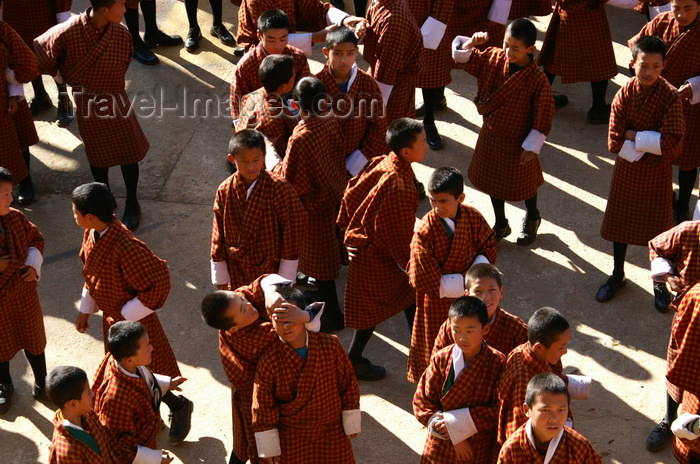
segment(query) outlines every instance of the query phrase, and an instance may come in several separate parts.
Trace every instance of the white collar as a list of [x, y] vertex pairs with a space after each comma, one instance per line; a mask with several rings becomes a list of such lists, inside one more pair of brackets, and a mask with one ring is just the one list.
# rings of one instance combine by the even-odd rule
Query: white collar
[[66, 419], [63, 419], [61, 422], [65, 427], [69, 427], [75, 429], [83, 431], [85, 431], [83, 428], [73, 423]]
[[[563, 426], [558, 435], [551, 440], [549, 444], [547, 452], [544, 460], [544, 464], [549, 464], [553, 457], [563, 436], [564, 430]], [[537, 450], [537, 448], [535, 444], [533, 432], [532, 428], [531, 419], [528, 419], [526, 426], [526, 431], [527, 437], [531, 445]]]
[[[109, 228], [109, 226], [107, 226], [103, 231], [99, 233], [99, 237], [102, 238], [105, 234]], [[93, 243], [94, 241], [94, 234], [96, 231], [96, 229], [92, 229], [92, 233], [91, 236], [93, 239]]]
[[456, 229], [455, 223], [454, 220], [453, 220], [449, 218], [441, 218], [448, 226], [451, 230], [454, 233]]
[[259, 178], [259, 175], [258, 178], [255, 179], [247, 190], [246, 195], [246, 200], [248, 199], [251, 193]]
[[[116, 366], [120, 369], [121, 372], [130, 377], [135, 378], [140, 378], [137, 374], [133, 374], [129, 372], [121, 366], [117, 360], [115, 359], [114, 361]], [[140, 369], [141, 367], [142, 366], [137, 366], [137, 369]]]
[[455, 374], [454, 379], [455, 382], [464, 369], [465, 365], [463, 353], [460, 347], [455, 343], [452, 352], [452, 363], [453, 369]]
[[[356, 63], [354, 63], [351, 69], [347, 83], [347, 87], [346, 92], [348, 92], [352, 86], [353, 83], [357, 76], [358, 70], [359, 69]], [[332, 78], [335, 79], [333, 76], [332, 72], [328, 66], [328, 70], [331, 75]]]

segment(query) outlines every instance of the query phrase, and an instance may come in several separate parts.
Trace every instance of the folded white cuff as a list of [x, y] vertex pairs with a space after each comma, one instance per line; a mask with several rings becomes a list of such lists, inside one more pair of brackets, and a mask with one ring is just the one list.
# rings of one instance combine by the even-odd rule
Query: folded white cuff
[[354, 409], [352, 410], [342, 410], [342, 420], [344, 431], [346, 435], [350, 435], [357, 434], [361, 432], [361, 409]]
[[271, 172], [282, 160], [281, 156], [277, 152], [274, 146], [270, 140], [265, 137], [266, 144], [265, 161], [265, 169]]
[[351, 154], [347, 156], [346, 161], [346, 168], [350, 173], [353, 177], [357, 176], [364, 166], [367, 164], [368, 160], [360, 150], [356, 148]]
[[8, 66], [8, 67], [5, 68], [5, 77], [8, 84], [13, 85], [23, 85], [16, 78], [14, 70]]
[[466, 50], [461, 49], [462, 45], [470, 40], [470, 37], [457, 35], [453, 40], [451, 48], [452, 50], [452, 56], [455, 61], [463, 64], [468, 62], [472, 54], [473, 48], [464, 49]]
[[128, 321], [139, 321], [153, 313], [154, 311], [147, 307], [143, 305], [137, 297], [135, 297], [125, 303], [121, 311], [121, 315]]
[[85, 314], [93, 314], [99, 311], [96, 302], [94, 299], [89, 293], [88, 289], [85, 287], [83, 287], [80, 305], [79, 312]]
[[336, 25], [341, 26], [344, 18], [350, 15], [349, 14], [335, 7], [331, 7], [326, 14], [326, 23], [328, 26], [332, 25]]
[[639, 160], [644, 156], [644, 152], [638, 151], [635, 148], [635, 143], [630, 140], [626, 140], [623, 144], [618, 154], [621, 158], [627, 161], [631, 162], [635, 162]]
[[382, 94], [384, 105], [385, 108], [387, 105], [394, 85], [385, 84], [381, 82], [377, 81], [377, 83], [379, 87]]
[[644, 153], [651, 153], [657, 155], [661, 155], [662, 153], [660, 145], [661, 134], [656, 131], [637, 131], [635, 139], [635, 149]]
[[162, 450], [158, 449], [154, 449], [148, 448], [144, 446], [137, 445], [137, 452], [132, 464], [160, 464], [162, 461]]
[[469, 408], [462, 408], [443, 412], [443, 414], [450, 438], [453, 444], [459, 443], [467, 439], [477, 433], [478, 431], [471, 416]]
[[302, 50], [305, 55], [311, 56], [313, 51], [312, 33], [290, 33], [288, 37], [287, 43], [293, 46]]
[[700, 102], [700, 76], [697, 76], [690, 78], [686, 81], [691, 85], [692, 93], [692, 97], [689, 102], [693, 105]]
[[659, 6], [650, 6], [648, 7], [650, 18], [651, 19], [653, 19], [661, 13], [671, 11], [671, 6], [670, 2], [666, 4]]
[[524, 150], [533, 152], [539, 155], [539, 154], [547, 136], [544, 134], [532, 128], [531, 130], [526, 138], [523, 142], [521, 146]]
[[226, 261], [216, 262], [211, 261], [211, 279], [213, 285], [222, 285], [229, 284], [231, 280]]
[[38, 278], [42, 277], [41, 276], [41, 270], [43, 262], [43, 256], [39, 250], [35, 247], [29, 247], [28, 250], [27, 256], [25, 260], [24, 265], [30, 266], [36, 270]]
[[487, 257], [481, 254], [479, 255], [477, 255], [471, 265], [472, 266], [483, 263], [490, 264], [490, 263]]
[[309, 322], [305, 324], [306, 331], [315, 332], [319, 332], [321, 325], [321, 317], [323, 313], [325, 306], [325, 302], [315, 302], [311, 304], [306, 306], [306, 308], [302, 308], [306, 311], [310, 311], [316, 314]]
[[429, 434], [440, 440], [444, 440], [448, 439], [439, 434], [435, 429], [435, 422], [443, 418], [442, 416], [442, 412], [438, 411], [431, 416], [428, 421], [428, 425], [427, 427]]
[[291, 285], [294, 280], [296, 280], [296, 276], [294, 276], [294, 279], [288, 279], [284, 277], [277, 274], [270, 274], [261, 279], [260, 284], [262, 289], [264, 293], [268, 293], [274, 291], [274, 287], [278, 285]]
[[296, 280], [298, 266], [299, 260], [291, 260], [281, 259], [278, 268], [278, 275], [290, 281]]
[[271, 429], [261, 432], [255, 432], [255, 439], [259, 458], [267, 458], [281, 455], [281, 449], [278, 429]]
[[508, 24], [507, 23], [511, 8], [512, 0], [493, 0], [489, 11], [487, 17], [489, 20], [504, 25]]
[[445, 23], [440, 22], [436, 18], [429, 16], [421, 27], [421, 32], [423, 39], [424, 48], [433, 50], [437, 49], [443, 37], [447, 27]]
[[685, 412], [680, 416], [672, 423], [671, 428], [673, 434], [679, 438], [684, 438], [690, 440], [694, 440], [699, 437], [691, 430], [687, 427], [694, 421], [700, 418], [698, 415]]
[[465, 295], [465, 291], [464, 284], [465, 280], [463, 274], [446, 274], [441, 277], [439, 293], [441, 298], [458, 298]]
[[659, 282], [665, 282], [664, 276], [668, 274], [674, 275], [673, 263], [671, 261], [661, 257], [656, 257], [651, 263], [651, 277], [654, 281]]
[[592, 378], [587, 376], [578, 375], [574, 375], [568, 374], [568, 388], [569, 394], [572, 399], [584, 400], [589, 398], [592, 385]]
[[64, 12], [60, 12], [56, 13], [56, 19], [58, 24], [62, 23], [68, 20], [71, 16], [71, 12], [70, 11], [66, 11]]
[[153, 375], [163, 395], [167, 393], [170, 389], [171, 379], [171, 377], [165, 375], [154, 373], [153, 374]]
[[606, 4], [620, 8], [627, 9], [631, 9], [635, 8], [638, 4], [638, 0], [608, 0]]

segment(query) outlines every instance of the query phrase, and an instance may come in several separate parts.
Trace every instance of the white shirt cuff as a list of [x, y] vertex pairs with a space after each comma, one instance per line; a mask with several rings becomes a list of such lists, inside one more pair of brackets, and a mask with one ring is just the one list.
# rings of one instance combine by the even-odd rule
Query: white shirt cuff
[[481, 254], [479, 256], [478, 254], [471, 265], [472, 266], [483, 263], [487, 264], [491, 264], [490, 263], [487, 257]]
[[700, 198], [696, 203], [696, 204], [693, 215], [693, 221], [695, 221], [700, 220]]
[[531, 130], [526, 138], [523, 142], [521, 146], [524, 150], [533, 152], [539, 154], [547, 136], [544, 134], [532, 128]]
[[313, 311], [317, 310], [316, 315], [309, 322], [304, 325], [306, 329], [311, 332], [319, 332], [321, 325], [321, 317], [323, 313], [325, 306], [325, 302], [316, 302], [306, 306], [306, 308], [301, 308], [307, 311]]
[[215, 262], [211, 261], [211, 279], [213, 285], [222, 285], [229, 284], [231, 280], [227, 265], [225, 261], [219, 262]]
[[469, 408], [463, 408], [455, 410], [445, 411], [443, 413], [450, 438], [454, 445], [463, 441], [477, 433], [477, 429], [471, 416]]
[[463, 64], [468, 62], [472, 54], [473, 49], [471, 48], [464, 50], [461, 49], [462, 45], [470, 40], [470, 37], [457, 35], [452, 42], [452, 56], [455, 61]]
[[697, 76], [690, 78], [686, 81], [691, 85], [692, 93], [692, 97], [689, 102], [693, 105], [700, 102], [700, 76]]
[[635, 8], [638, 4], [638, 0], [608, 0], [606, 4], [620, 8], [627, 9], [631, 9]]
[[635, 148], [635, 143], [630, 140], [626, 140], [620, 150], [618, 154], [621, 158], [627, 161], [631, 162], [635, 162], [639, 160], [644, 156], [644, 152], [638, 151]]
[[255, 439], [259, 458], [264, 458], [273, 457], [281, 455], [281, 449], [278, 429], [271, 429], [261, 432], [255, 432]]
[[511, 8], [512, 0], [493, 0], [489, 11], [487, 17], [489, 20], [504, 25], [508, 24], [507, 23]]
[[434, 426], [435, 422], [440, 418], [437, 416], [443, 412], [439, 411], [432, 415], [428, 421], [428, 427], [427, 425], [428, 433], [438, 439], [442, 440], [446, 440], [446, 438], [445, 438], [438, 433], [434, 428]]
[[346, 168], [350, 173], [353, 177], [357, 176], [364, 166], [368, 163], [368, 159], [364, 155], [359, 149], [355, 149], [351, 154], [347, 156], [346, 161]]
[[656, 131], [637, 131], [635, 139], [635, 150], [645, 153], [651, 153], [657, 155], [661, 155], [662, 153], [660, 145], [661, 134]]
[[68, 20], [71, 16], [71, 12], [70, 11], [66, 11], [64, 12], [60, 12], [56, 13], [56, 19], [58, 24], [62, 23]]
[[439, 21], [430, 15], [421, 27], [421, 33], [422, 35], [424, 48], [433, 50], [437, 49], [445, 33], [447, 25]]
[[16, 78], [15, 73], [13, 69], [9, 67], [5, 67], [5, 76], [6, 80], [9, 85], [23, 85]]
[[80, 305], [79, 312], [85, 314], [93, 314], [99, 311], [96, 302], [94, 299], [89, 293], [88, 289], [85, 287], [83, 287]]
[[673, 263], [671, 261], [661, 257], [656, 257], [651, 263], [651, 277], [654, 281], [659, 282], [665, 282], [664, 276], [668, 274], [674, 275]]
[[266, 147], [265, 158], [265, 169], [271, 172], [282, 160], [271, 141], [265, 136]]
[[659, 6], [650, 6], [648, 7], [650, 18], [651, 19], [653, 19], [661, 13], [671, 11], [671, 6], [670, 2], [666, 4]]
[[41, 269], [43, 262], [43, 256], [39, 250], [35, 247], [29, 247], [28, 250], [27, 257], [25, 260], [24, 265], [30, 266], [35, 269], [39, 278], [41, 277]]
[[379, 87], [382, 94], [384, 105], [384, 107], [386, 107], [388, 103], [389, 99], [390, 96], [394, 86], [377, 81], [377, 83]]
[[569, 394], [572, 399], [584, 400], [589, 398], [592, 385], [592, 378], [587, 376], [575, 375], [571, 375], [567, 375], [568, 379], [568, 388]]
[[328, 26], [332, 25], [336, 25], [340, 26], [343, 19], [350, 15], [349, 14], [335, 7], [331, 7], [326, 14], [326, 22]]
[[441, 277], [439, 294], [440, 292], [440, 298], [458, 298], [465, 295], [465, 291], [464, 284], [465, 282], [463, 274], [446, 274]]
[[694, 421], [700, 418], [700, 416], [686, 412], [680, 416], [672, 423], [671, 428], [673, 434], [679, 438], [684, 438], [690, 440], [694, 440], [699, 437], [691, 430], [687, 427]]
[[288, 279], [284, 277], [277, 274], [270, 274], [265, 277], [261, 279], [260, 284], [262, 289], [264, 293], [269, 293], [270, 291], [274, 291], [274, 287], [278, 285], [290, 285], [296, 280], [296, 276], [294, 276], [294, 279]]
[[287, 43], [293, 46], [302, 50], [305, 55], [311, 56], [313, 51], [312, 33], [290, 33], [288, 37]]
[[137, 454], [131, 464], [160, 464], [162, 461], [162, 450], [158, 449], [154, 449], [148, 448], [144, 446], [137, 445]]
[[278, 274], [284, 278], [290, 281], [290, 282], [296, 280], [298, 266], [299, 260], [289, 260], [281, 259], [278, 269]]
[[352, 410], [342, 410], [342, 420], [344, 431], [346, 435], [350, 435], [357, 434], [361, 432], [361, 409], [354, 409]]
[[124, 305], [121, 311], [121, 315], [128, 321], [139, 321], [153, 313], [154, 311], [147, 307], [143, 305], [137, 297], [134, 297], [125, 304]]
[[171, 377], [165, 375], [154, 373], [153, 374], [155, 379], [163, 395], [167, 393], [170, 389]]

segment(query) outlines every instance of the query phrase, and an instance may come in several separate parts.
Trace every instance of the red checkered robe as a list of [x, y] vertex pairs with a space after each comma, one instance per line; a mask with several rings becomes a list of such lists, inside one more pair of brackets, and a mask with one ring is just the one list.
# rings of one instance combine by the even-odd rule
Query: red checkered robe
[[601, 230], [602, 237], [608, 241], [647, 246], [649, 240], [673, 226], [672, 196], [672, 170], [671, 161], [679, 155], [685, 130], [681, 100], [676, 89], [660, 77], [646, 96], [642, 94], [642, 90], [637, 78], [633, 77], [618, 92], [613, 100], [609, 126], [608, 147], [612, 153], [618, 154], [625, 140], [624, 132], [629, 129], [638, 131], [651, 130], [660, 132], [662, 156], [646, 153], [641, 160], [632, 163], [616, 156], [607, 204]]
[[[602, 460], [588, 440], [581, 434], [569, 427], [564, 427], [565, 431], [549, 464], [602, 464]], [[498, 457], [498, 464], [544, 464], [544, 457], [533, 446], [528, 439], [524, 424], [511, 436], [503, 446]]]
[[646, 16], [648, 14], [650, 6], [661, 6], [669, 3], [665, 0], [638, 0], [638, 5], [633, 9], [636, 11]]
[[[82, 274], [85, 280], [85, 285], [98, 307], [103, 313], [103, 334], [106, 352], [106, 344], [109, 327], [116, 322], [124, 320], [121, 311], [125, 303], [135, 297], [147, 308], [157, 310], [163, 306], [170, 290], [170, 277], [166, 261], [159, 258], [141, 241], [137, 238], [114, 216], [106, 232], [95, 245], [91, 230], [85, 230], [80, 254], [80, 258], [84, 266]], [[155, 312], [138, 321], [146, 327], [153, 348], [152, 361], [148, 366], [156, 373], [176, 377], [181, 374], [173, 352]]]
[[[427, 427], [430, 418], [437, 412], [468, 408], [478, 432], [466, 440], [473, 452], [472, 463], [489, 463], [497, 429], [498, 411], [496, 389], [500, 375], [505, 365], [505, 355], [484, 344], [479, 355], [467, 364], [450, 389], [443, 395], [444, 384], [449, 374], [452, 363], [452, 353], [454, 345], [445, 348], [432, 357], [425, 373], [421, 376], [413, 400], [414, 414], [420, 423]], [[442, 440], [428, 434], [420, 463], [441, 464], [451, 464], [458, 461], [451, 440]]]
[[71, 11], [72, 0], [4, 0], [2, 3], [2, 10], [3, 20], [7, 22], [21, 37], [31, 49], [34, 39], [53, 26], [57, 24], [56, 13]]
[[461, 67], [477, 78], [478, 89], [475, 101], [477, 109], [484, 119], [467, 175], [475, 187], [491, 196], [508, 201], [521, 201], [533, 197], [544, 180], [538, 156], [523, 166], [519, 162], [523, 151], [522, 144], [532, 128], [548, 136], [554, 113], [554, 103], [549, 83], [545, 75], [534, 62], [511, 76], [508, 61], [503, 49], [489, 48], [484, 51], [474, 50], [469, 61]]
[[76, 104], [76, 115], [80, 135], [84, 145], [89, 164], [96, 167], [106, 167], [137, 163], [144, 158], [149, 148], [149, 144], [132, 108], [125, 90], [125, 75], [133, 55], [132, 39], [126, 27], [120, 24], [108, 24], [103, 31], [99, 31], [90, 24], [87, 11], [50, 29], [34, 41], [34, 48], [39, 60], [39, 68], [44, 73], [54, 76], [59, 72], [67, 84], [71, 86], [72, 94]]
[[[696, 21], [690, 29], [682, 33], [681, 29], [672, 12], [666, 12], [659, 15], [643, 27], [639, 34], [628, 41], [630, 48], [643, 35], [655, 35], [663, 39], [667, 49], [662, 76], [674, 87], [679, 88], [690, 78], [700, 75], [700, 26], [700, 22]], [[683, 142], [683, 149], [679, 157], [674, 160], [673, 164], [677, 165], [683, 170], [688, 170], [700, 166], [700, 105], [691, 105], [687, 100], [683, 100], [683, 115], [687, 129]]]
[[[679, 463], [684, 464], [692, 464], [696, 462], [700, 459], [700, 440], [697, 439], [693, 440], [681, 439], [674, 436], [673, 451], [675, 456]], [[681, 413], [687, 412], [696, 415], [700, 414], [700, 400], [697, 395], [687, 391], [684, 391], [682, 400]]]
[[230, 288], [234, 289], [250, 283], [263, 274], [276, 273], [281, 259], [296, 260], [300, 257], [302, 240], [306, 230], [307, 215], [296, 193], [289, 183], [277, 175], [262, 170], [252, 191], [250, 197], [246, 199], [247, 189], [238, 172], [224, 181], [218, 188], [214, 205], [214, 217], [212, 230], [211, 259], [215, 262], [226, 262], [231, 280]]
[[244, 96], [241, 102], [241, 110], [236, 128], [237, 132], [247, 129], [253, 129], [257, 130], [270, 140], [278, 155], [282, 158], [286, 152], [288, 141], [298, 121], [296, 115], [291, 113], [291, 109], [283, 104], [281, 98], [275, 94], [268, 94], [263, 87]]
[[683, 392], [687, 391], [696, 396], [700, 395], [700, 382], [697, 376], [698, 356], [700, 352], [700, 286], [696, 283], [679, 298], [675, 300], [679, 301], [673, 321], [667, 357], [667, 368], [666, 377], [669, 394], [677, 401], [683, 399]]
[[409, 10], [406, 0], [372, 0], [366, 14], [368, 25], [364, 43], [363, 56], [370, 66], [369, 72], [376, 81], [393, 86], [389, 99], [385, 102], [387, 125], [400, 117], [415, 117], [415, 90], [418, 76], [425, 68], [425, 56], [420, 28]]
[[[259, 75], [259, 68], [261, 63], [268, 54], [264, 49], [261, 43], [244, 55], [236, 65], [230, 88], [230, 98], [232, 103], [231, 110], [231, 115], [234, 120], [238, 118], [240, 113], [241, 100], [244, 96], [261, 88], [262, 84]], [[298, 82], [302, 78], [311, 75], [307, 59], [303, 52], [299, 49], [288, 44], [284, 50], [283, 54], [292, 56], [294, 63], [294, 83]], [[241, 26], [239, 22], [239, 35], [241, 32]], [[276, 5], [269, 8], [278, 8]], [[239, 41], [238, 46], [243, 46]], [[254, 30], [257, 31], [257, 25]]]
[[[527, 342], [513, 349], [508, 356], [506, 366], [503, 372], [497, 388], [498, 398], [500, 404], [497, 442], [500, 447], [518, 428], [527, 422], [527, 418], [523, 409], [528, 382], [538, 373], [547, 372], [557, 374], [568, 384], [568, 378], [562, 374], [562, 361], [553, 366], [536, 358], [530, 348], [529, 342]], [[569, 410], [569, 417], [572, 417], [571, 410]]]
[[[436, 50], [424, 49], [425, 60], [424, 65], [417, 77], [416, 86], [420, 88], [434, 88], [443, 87], [451, 82], [450, 70], [452, 65], [451, 54], [451, 43], [454, 36], [447, 35], [447, 29]], [[423, 25], [427, 18], [432, 17], [447, 26], [453, 19], [453, 13], [455, 6], [456, 0], [407, 0], [408, 7], [419, 28]]]
[[337, 278], [344, 257], [339, 234], [335, 222], [348, 178], [345, 162], [345, 154], [340, 126], [334, 117], [311, 117], [298, 123], [289, 141], [286, 155], [280, 166], [279, 173], [293, 186], [310, 218], [303, 236], [299, 268], [301, 272], [318, 280], [333, 280]]
[[415, 214], [419, 199], [414, 180], [414, 174], [410, 164], [392, 152], [387, 155], [372, 159], [361, 174], [351, 179], [345, 192], [337, 222], [344, 233], [345, 246], [359, 250], [350, 263], [344, 296], [345, 325], [358, 329], [368, 329], [393, 316], [415, 302], [415, 291], [410, 285], [407, 274], [404, 270], [408, 265], [410, 254], [410, 244], [415, 222]]
[[[505, 25], [488, 20], [488, 14], [493, 0], [475, 0], [469, 3], [463, 2], [455, 2], [454, 9], [445, 34], [451, 40], [458, 35], [470, 37], [477, 32], [484, 31], [489, 33], [489, 41], [484, 45], [476, 48], [483, 50], [490, 47], [502, 48], [504, 39], [505, 29]], [[448, 52], [447, 61], [452, 69], [462, 66], [453, 61], [449, 49], [451, 45], [448, 41]]]
[[94, 408], [100, 420], [107, 428], [117, 442], [117, 446], [114, 450], [118, 457], [120, 462], [129, 463], [133, 461], [137, 451], [137, 446], [142, 446], [153, 449], [159, 449], [157, 442], [157, 436], [162, 422], [159, 411], [154, 410], [152, 392], [143, 378], [130, 377], [120, 370], [111, 354], [107, 354], [98, 368], [93, 381], [93, 389], [95, 393]]
[[270, 9], [280, 9], [286, 13], [289, 19], [290, 25], [289, 33], [294, 33], [298, 31], [315, 32], [324, 29], [327, 25], [326, 14], [331, 7], [330, 3], [326, 3], [319, 0], [243, 0], [238, 11], [238, 26], [236, 36], [236, 41], [239, 46], [248, 48], [259, 43], [257, 36], [257, 20], [262, 13]]
[[510, 11], [509, 19], [512, 20], [522, 17], [537, 16], [546, 16], [552, 13], [552, 4], [550, 0], [513, 0]]
[[25, 102], [20, 103], [18, 112], [12, 117], [7, 114], [9, 96], [7, 92], [7, 82], [4, 70], [9, 67], [14, 71], [16, 80], [22, 83], [30, 82], [39, 75], [36, 58], [18, 34], [5, 21], [0, 21], [0, 69], [3, 70], [0, 77], [0, 135], [0, 166], [4, 167], [12, 173], [16, 185], [28, 175], [27, 167], [21, 152], [28, 147], [29, 137], [31, 133], [30, 126], [34, 131], [33, 135], [37, 136], [30, 113], [27, 121], [25, 110], [29, 110]]
[[[490, 323], [489, 331], [483, 338], [489, 346], [508, 356], [513, 349], [522, 344], [528, 342], [527, 333], [527, 325], [518, 317], [498, 307]], [[431, 356], [434, 356], [436, 352], [455, 342], [451, 330], [451, 324], [448, 317], [442, 325], [435, 340]]]
[[77, 424], [92, 436], [99, 446], [100, 454], [95, 453], [89, 446], [72, 435], [62, 423], [64, 417], [59, 409], [53, 419], [54, 431], [50, 447], [49, 464], [118, 464], [119, 462], [115, 452], [117, 445], [114, 438], [106, 427], [102, 424], [94, 411], [89, 412], [81, 417], [81, 423]]
[[38, 136], [31, 111], [26, 101], [23, 98], [19, 103], [17, 112], [12, 117], [21, 151], [25, 150], [39, 141]]
[[349, 438], [345, 434], [341, 419], [342, 411], [360, 409], [360, 393], [353, 367], [339, 340], [335, 336], [321, 333], [308, 333], [308, 353], [306, 361], [284, 342], [278, 339], [263, 353], [256, 370], [252, 409], [253, 429], [257, 432], [278, 428], [281, 448], [280, 464], [321, 463], [345, 464], [355, 462]]
[[410, 283], [416, 290], [416, 311], [412, 333], [408, 360], [407, 377], [410, 382], [417, 383], [429, 363], [433, 344], [442, 324], [448, 316], [449, 308], [455, 298], [440, 298], [440, 283], [443, 274], [464, 274], [471, 266], [476, 256], [483, 255], [492, 263], [496, 262], [497, 245], [493, 231], [479, 211], [470, 206], [460, 205], [455, 223], [455, 237], [450, 238], [438, 215], [432, 210], [425, 215], [413, 236], [409, 263], [407, 269]]
[[366, 72], [361, 69], [357, 68], [355, 78], [347, 93], [342, 91], [326, 65], [315, 77], [322, 81], [327, 93], [332, 99], [332, 111], [341, 127], [346, 155], [350, 154], [358, 148], [367, 159], [385, 154], [389, 151], [385, 139], [388, 123], [384, 110], [384, 106], [381, 92], [375, 80]]
[[0, 232], [0, 256], [9, 254], [10, 258], [8, 266], [0, 275], [0, 340], [0, 362], [10, 361], [19, 350], [23, 349], [37, 355], [44, 352], [46, 339], [41, 306], [37, 295], [37, 282], [25, 282], [20, 275], [28, 254], [29, 247], [33, 247], [44, 253], [44, 240], [38, 228], [26, 218], [22, 212], [12, 208], [7, 215], [0, 217], [0, 224], [4, 229], [4, 234]]

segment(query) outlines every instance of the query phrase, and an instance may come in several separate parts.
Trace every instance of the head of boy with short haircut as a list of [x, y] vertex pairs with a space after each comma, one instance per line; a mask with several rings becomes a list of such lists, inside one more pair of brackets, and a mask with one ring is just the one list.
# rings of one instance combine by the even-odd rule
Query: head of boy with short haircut
[[236, 165], [238, 175], [243, 179], [245, 185], [248, 187], [256, 180], [265, 166], [265, 153], [266, 151], [265, 140], [262, 134], [256, 130], [252, 129], [245, 129], [231, 136], [229, 144], [227, 156], [230, 162]]
[[51, 370], [46, 378], [46, 392], [49, 398], [58, 408], [62, 410], [64, 417], [79, 426], [81, 421], [75, 422], [79, 417], [91, 411], [93, 406], [94, 392], [90, 389], [87, 374], [81, 368], [70, 366], [60, 366]]
[[421, 122], [411, 118], [398, 118], [390, 124], [386, 134], [386, 143], [396, 155], [410, 163], [417, 162], [423, 162], [428, 152], [428, 148], [425, 131]]
[[463, 202], [465, 198], [464, 189], [464, 181], [462, 173], [458, 169], [451, 167], [440, 167], [434, 171], [429, 180], [428, 185], [428, 197], [431, 206], [439, 217], [443, 219], [450, 219], [455, 220], [460, 206]]
[[510, 23], [506, 30], [504, 38], [503, 50], [505, 51], [508, 62], [521, 67], [527, 66], [532, 60], [532, 55], [534, 54], [536, 47], [537, 30], [533, 23], [529, 20], [525, 18], [519, 18]]
[[[293, 349], [298, 349], [303, 348], [306, 344], [306, 330], [304, 322], [280, 322], [275, 316], [271, 316], [273, 326], [279, 337]], [[301, 291], [293, 287], [286, 286], [280, 287], [277, 291], [286, 302], [294, 305], [301, 309], [306, 307], [305, 299]]]
[[531, 350], [538, 359], [551, 365], [557, 364], [563, 355], [567, 353], [567, 345], [571, 336], [571, 330], [568, 322], [560, 312], [553, 308], [549, 307], [544, 307], [537, 310], [531, 317], [528, 322], [528, 340]]
[[112, 221], [114, 212], [117, 206], [116, 201], [106, 184], [95, 182], [79, 185], [72, 191], [72, 206], [76, 223], [83, 229], [102, 229]]
[[9, 214], [13, 198], [12, 192], [14, 179], [10, 171], [0, 166], [0, 217]]
[[533, 431], [534, 439], [539, 448], [546, 449], [550, 441], [558, 435], [567, 421], [569, 406], [569, 393], [566, 384], [563, 379], [552, 373], [539, 373], [530, 380], [527, 386], [525, 402], [523, 409], [530, 420]]
[[480, 353], [484, 336], [488, 333], [490, 327], [486, 305], [481, 299], [471, 296], [463, 296], [455, 300], [450, 307], [448, 317], [450, 321], [451, 331], [455, 343], [462, 351], [465, 363], [474, 359]]
[[632, 60], [630, 64], [634, 69], [636, 78], [643, 89], [648, 89], [652, 87], [661, 75], [664, 66], [666, 54], [666, 48], [662, 39], [656, 36], [641, 36], [635, 43], [632, 48]]
[[325, 46], [323, 49], [323, 53], [327, 60], [329, 69], [336, 82], [341, 84], [347, 82], [353, 67], [356, 61], [358, 50], [358, 39], [354, 32], [348, 27], [343, 26], [332, 29], [327, 33]]
[[298, 81], [294, 88], [293, 92], [294, 100], [298, 105], [304, 118], [310, 115], [319, 116], [325, 113], [325, 107], [326, 103], [325, 98], [325, 87], [319, 79], [310, 76], [305, 77]]
[[671, 11], [682, 30], [694, 22], [693, 21], [697, 20], [700, 15], [700, 0], [671, 0]]
[[282, 54], [288, 42], [288, 37], [290, 26], [289, 19], [285, 12], [279, 9], [271, 9], [262, 13], [258, 19], [257, 24], [258, 29], [257, 36], [263, 48], [268, 55], [273, 54]]
[[148, 365], [151, 361], [153, 346], [151, 345], [147, 331], [144, 325], [138, 322], [130, 321], [121, 321], [112, 325], [109, 330], [107, 344], [108, 350], [119, 364], [126, 370], [131, 373], [135, 373], [138, 366], [143, 366]]
[[230, 291], [219, 290], [207, 295], [203, 300], [201, 304], [201, 312], [204, 322], [211, 327], [215, 329], [232, 333], [249, 326], [259, 319], [259, 313], [246, 299], [237, 293]]
[[469, 268], [465, 277], [465, 289], [467, 295], [479, 297], [486, 305], [490, 321], [500, 306], [500, 301], [504, 295], [504, 291], [502, 283], [501, 274], [497, 267], [488, 263], [479, 263]]
[[93, 15], [98, 15], [111, 23], [116, 24], [120, 23], [126, 11], [125, 4], [125, 0], [90, 0]]
[[294, 72], [294, 61], [293, 56], [277, 54], [275, 55], [269, 55], [264, 58], [259, 67], [258, 75], [267, 94], [285, 95], [292, 91], [294, 84], [295, 73]]

